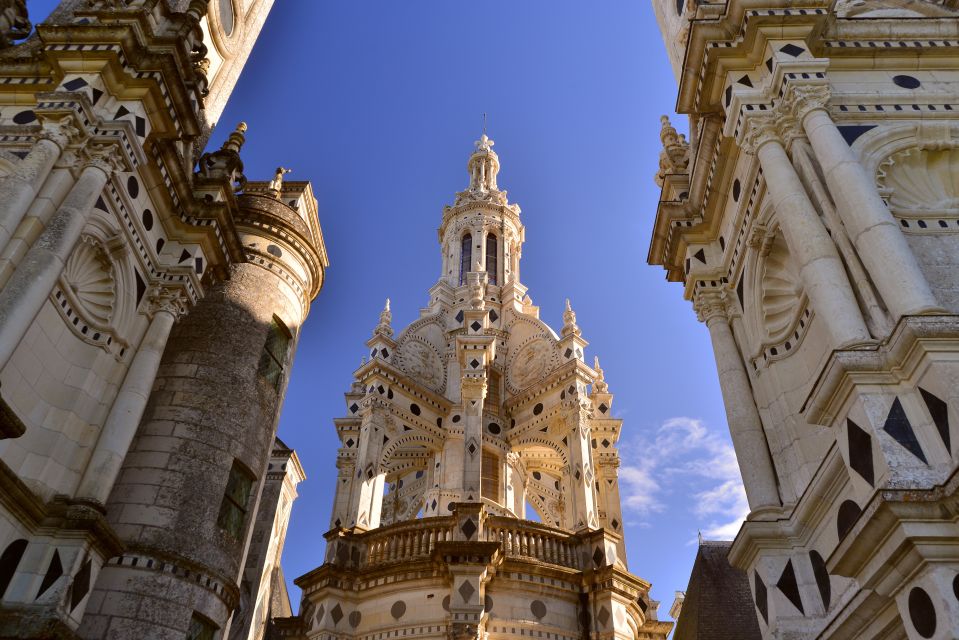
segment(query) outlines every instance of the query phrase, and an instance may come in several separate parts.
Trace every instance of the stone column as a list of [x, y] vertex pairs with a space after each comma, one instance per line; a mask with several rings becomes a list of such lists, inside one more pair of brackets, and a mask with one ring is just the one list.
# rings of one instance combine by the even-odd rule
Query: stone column
[[359, 439], [355, 477], [350, 504], [350, 519], [349, 526], [358, 526], [368, 530], [379, 527], [383, 499], [385, 476], [380, 464], [383, 440], [387, 428], [381, 412], [386, 410], [385, 402], [375, 397], [369, 397], [363, 401], [362, 422]]
[[754, 511], [766, 508], [780, 508], [780, 502], [776, 477], [761, 420], [746, 370], [730, 327], [722, 294], [715, 292], [698, 292], [694, 303], [698, 318], [707, 325], [711, 339], [730, 432], [744, 484], [750, 509]]
[[592, 461], [589, 420], [591, 407], [591, 402], [585, 398], [581, 398], [576, 394], [572, 394], [563, 402], [566, 439], [568, 450], [570, 474], [569, 480], [570, 494], [568, 501], [570, 509], [570, 521], [574, 530], [588, 528], [593, 529], [598, 527], [598, 522], [593, 484], [595, 480], [595, 472]]
[[54, 215], [47, 227], [28, 252], [0, 294], [0, 370], [5, 366], [51, 292], [88, 219], [91, 210], [115, 167], [115, 155], [120, 152], [112, 145], [95, 145], [86, 150], [87, 162], [78, 179]]
[[771, 115], [752, 118], [747, 124], [749, 128], [743, 145], [756, 151], [763, 170], [766, 184], [773, 201], [778, 221], [789, 247], [799, 264], [802, 283], [815, 309], [826, 324], [837, 348], [869, 340], [869, 334], [836, 247], [808, 196], [775, 130], [775, 121]]
[[845, 226], [870, 274], [895, 320], [901, 316], [941, 309], [914, 255], [894, 218], [878, 194], [874, 180], [870, 178], [826, 110], [829, 96], [829, 86], [794, 86], [786, 100], [794, 105], [796, 114], [810, 142]]
[[72, 116], [68, 116], [57, 122], [51, 123], [45, 127], [41, 136], [29, 153], [17, 164], [12, 173], [0, 179], [0, 252], [6, 246], [12, 236], [39, 192], [55, 164], [70, 141], [78, 136], [80, 132], [73, 124]]
[[150, 300], [152, 316], [150, 324], [131, 363], [98, 439], [96, 446], [79, 485], [78, 498], [105, 504], [134, 437], [150, 395], [168, 337], [176, 319], [185, 312], [185, 303], [179, 290], [159, 290], [153, 292]]

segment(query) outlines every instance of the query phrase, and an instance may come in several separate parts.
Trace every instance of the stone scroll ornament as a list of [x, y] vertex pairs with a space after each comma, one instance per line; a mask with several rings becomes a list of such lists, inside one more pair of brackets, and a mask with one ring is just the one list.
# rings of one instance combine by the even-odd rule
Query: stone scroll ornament
[[0, 48], [6, 48], [14, 45], [15, 41], [24, 39], [29, 35], [32, 29], [32, 25], [29, 19], [25, 0], [0, 0]]

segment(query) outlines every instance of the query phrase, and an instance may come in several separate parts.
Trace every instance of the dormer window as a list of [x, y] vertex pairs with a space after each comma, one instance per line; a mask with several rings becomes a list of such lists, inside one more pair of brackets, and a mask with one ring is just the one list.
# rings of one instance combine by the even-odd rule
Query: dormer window
[[497, 277], [498, 267], [498, 251], [497, 236], [491, 233], [487, 235], [486, 244], [486, 260], [485, 264], [488, 277], [489, 284], [498, 285]]
[[466, 284], [467, 273], [470, 272], [472, 259], [472, 240], [471, 235], [468, 233], [463, 236], [461, 243], [459, 286], [461, 286]]

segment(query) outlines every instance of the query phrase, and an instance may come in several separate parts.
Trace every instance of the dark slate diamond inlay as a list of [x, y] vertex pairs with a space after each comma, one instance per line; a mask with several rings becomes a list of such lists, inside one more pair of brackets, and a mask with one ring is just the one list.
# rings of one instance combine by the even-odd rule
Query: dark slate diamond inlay
[[564, 357], [569, 358], [573, 353], [572, 349], [568, 348], [567, 348], [564, 354]]
[[850, 419], [847, 418], [847, 433], [849, 452], [850, 466], [855, 471], [872, 486], [874, 486], [874, 472], [871, 436]]
[[349, 616], [348, 620], [350, 627], [354, 629], [358, 627], [362, 619], [362, 615], [360, 611], [353, 611]]
[[475, 322], [471, 323], [470, 327], [475, 333], [475, 331], [479, 331], [482, 327], [482, 325], [477, 321], [473, 321]]
[[44, 594], [63, 574], [63, 567], [58, 550], [55, 550], [49, 566], [41, 584], [36, 597], [38, 598]]
[[757, 607], [764, 621], [768, 624], [768, 595], [766, 587], [758, 573], [754, 571], [755, 598]]
[[596, 548], [592, 557], [594, 563], [597, 567], [602, 566], [605, 559], [605, 555], [600, 547], [596, 547]]
[[461, 530], [465, 537], [470, 540], [476, 532], [477, 528], [475, 524], [471, 518], [468, 518], [461, 526]]
[[802, 54], [806, 50], [794, 44], [790, 43], [782, 47], [779, 51], [793, 57], [797, 57]]
[[475, 369], [476, 368], [478, 367], [480, 363], [474, 358], [469, 363], [471, 367]]
[[776, 586], [799, 611], [804, 614], [804, 610], [793, 565], [791, 558], [787, 563], [778, 581]]
[[92, 561], [88, 559], [77, 573], [74, 579], [71, 589], [71, 612], [75, 609], [89, 591], [91, 577]]
[[489, 316], [491, 322], [495, 322], [497, 321], [499, 317], [496, 311], [495, 310], [491, 310]]
[[601, 403], [598, 408], [599, 408], [600, 412], [605, 414], [609, 409], [609, 408], [605, 403]]
[[338, 624], [343, 617], [343, 611], [339, 603], [331, 610], [330, 615], [334, 622], [334, 624]]
[[830, 605], [831, 593], [831, 587], [829, 573], [824, 559], [820, 553], [815, 550], [810, 550], [809, 556], [815, 579], [822, 599], [824, 610], [828, 611]]
[[947, 450], [951, 454], [951, 441], [949, 429], [948, 414], [948, 407], [946, 403], [936, 396], [920, 387], [919, 390], [943, 442]]
[[459, 311], [455, 317], [456, 321], [458, 322], [462, 322], [464, 317], [463, 310]]
[[351, 413], [355, 413], [358, 411], [359, 407], [356, 403], [353, 403], [350, 407], [350, 409]]
[[464, 603], [469, 603], [471, 599], [475, 592], [475, 589], [467, 579], [462, 584], [458, 590], [459, 593], [463, 599]]
[[892, 406], [883, 428], [892, 437], [900, 444], [923, 462], [927, 464], [927, 460], [916, 437], [912, 427], [897, 396]]

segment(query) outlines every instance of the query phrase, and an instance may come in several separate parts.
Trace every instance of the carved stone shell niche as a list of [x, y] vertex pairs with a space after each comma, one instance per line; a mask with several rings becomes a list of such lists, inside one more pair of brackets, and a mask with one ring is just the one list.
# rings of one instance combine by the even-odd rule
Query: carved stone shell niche
[[67, 260], [62, 276], [63, 290], [79, 315], [91, 325], [102, 330], [109, 329], [114, 314], [116, 301], [116, 283], [113, 264], [102, 247], [92, 238], [85, 235]]
[[886, 199], [894, 215], [906, 217], [932, 214], [948, 217], [959, 216], [959, 148], [927, 148], [912, 147], [893, 154], [879, 166], [877, 180], [881, 195]]

